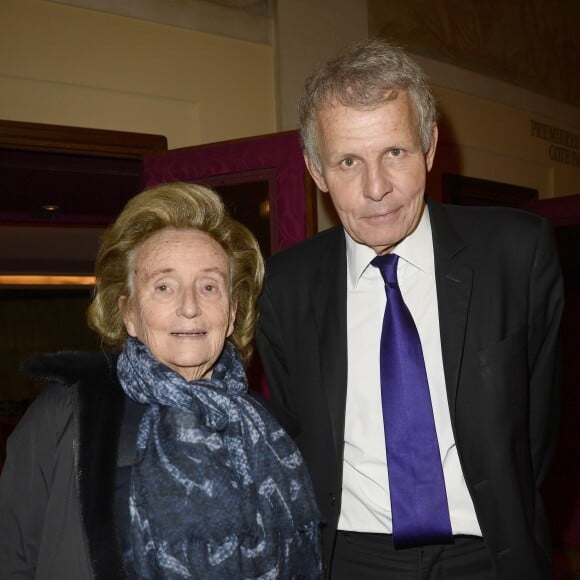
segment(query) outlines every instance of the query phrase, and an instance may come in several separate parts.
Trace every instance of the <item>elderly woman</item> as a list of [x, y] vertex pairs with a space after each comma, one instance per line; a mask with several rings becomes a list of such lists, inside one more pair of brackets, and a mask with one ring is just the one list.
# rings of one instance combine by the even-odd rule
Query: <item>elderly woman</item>
[[28, 360], [27, 370], [51, 381], [27, 411], [9, 440], [7, 461], [0, 479], [0, 569], [2, 578], [125, 578], [154, 579], [320, 578], [319, 517], [306, 468], [295, 445], [259, 402], [248, 394], [244, 363], [249, 359], [256, 317], [255, 301], [262, 285], [263, 263], [257, 242], [245, 227], [228, 217], [220, 198], [212, 191], [191, 184], [175, 183], [151, 188], [132, 199], [105, 235], [96, 262], [96, 290], [89, 312], [89, 324], [107, 344], [122, 348], [119, 354], [60, 353]]

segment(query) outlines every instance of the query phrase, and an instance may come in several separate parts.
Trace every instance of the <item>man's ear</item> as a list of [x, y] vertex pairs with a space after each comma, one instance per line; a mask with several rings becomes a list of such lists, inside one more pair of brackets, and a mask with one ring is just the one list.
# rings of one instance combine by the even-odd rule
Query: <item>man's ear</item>
[[425, 155], [427, 171], [428, 172], [430, 171], [433, 165], [438, 139], [438, 126], [434, 122], [432, 130], [430, 144], [429, 148]]
[[319, 190], [324, 192], [328, 192], [328, 187], [324, 177], [317, 167], [315, 163], [304, 153], [304, 158], [306, 166], [310, 174], [314, 180]]
[[119, 313], [122, 319], [128, 334], [133, 337], [137, 337], [134, 323], [132, 317], [132, 310], [129, 305], [129, 300], [127, 296], [121, 295], [118, 299], [118, 305]]

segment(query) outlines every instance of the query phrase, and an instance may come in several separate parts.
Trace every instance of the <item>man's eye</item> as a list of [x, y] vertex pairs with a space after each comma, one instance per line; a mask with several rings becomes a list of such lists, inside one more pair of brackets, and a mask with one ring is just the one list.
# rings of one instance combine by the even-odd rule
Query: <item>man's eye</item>
[[399, 157], [403, 152], [403, 150], [399, 148], [395, 148], [390, 151], [390, 155], [393, 157]]
[[156, 286], [156, 291], [160, 293], [166, 293], [169, 289], [167, 285], [165, 284], [161, 284]]
[[342, 165], [348, 168], [352, 167], [356, 164], [356, 160], [353, 158], [347, 158], [342, 161]]
[[206, 284], [204, 287], [207, 293], [208, 292], [213, 292], [217, 291], [217, 287], [215, 285], [211, 284]]

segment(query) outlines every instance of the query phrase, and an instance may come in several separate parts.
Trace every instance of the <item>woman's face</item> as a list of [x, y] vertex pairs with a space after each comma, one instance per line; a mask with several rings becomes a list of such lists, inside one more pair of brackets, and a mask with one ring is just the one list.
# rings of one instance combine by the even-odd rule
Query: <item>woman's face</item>
[[211, 377], [212, 368], [222, 352], [225, 341], [233, 332], [236, 308], [230, 298], [230, 264], [225, 251], [213, 238], [201, 231], [166, 228], [153, 235], [139, 246], [134, 257], [130, 274], [133, 283], [132, 296], [120, 298], [119, 306], [128, 334], [139, 339], [159, 361], [177, 372], [187, 380]]

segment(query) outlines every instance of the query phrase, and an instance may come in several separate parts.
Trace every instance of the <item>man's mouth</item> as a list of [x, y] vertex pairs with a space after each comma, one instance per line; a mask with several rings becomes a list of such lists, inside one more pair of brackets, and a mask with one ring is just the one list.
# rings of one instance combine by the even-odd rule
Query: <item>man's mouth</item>
[[372, 222], [375, 221], [380, 221], [385, 220], [390, 218], [398, 212], [400, 208], [390, 210], [386, 210], [381, 212], [374, 213], [365, 217], [364, 219]]

